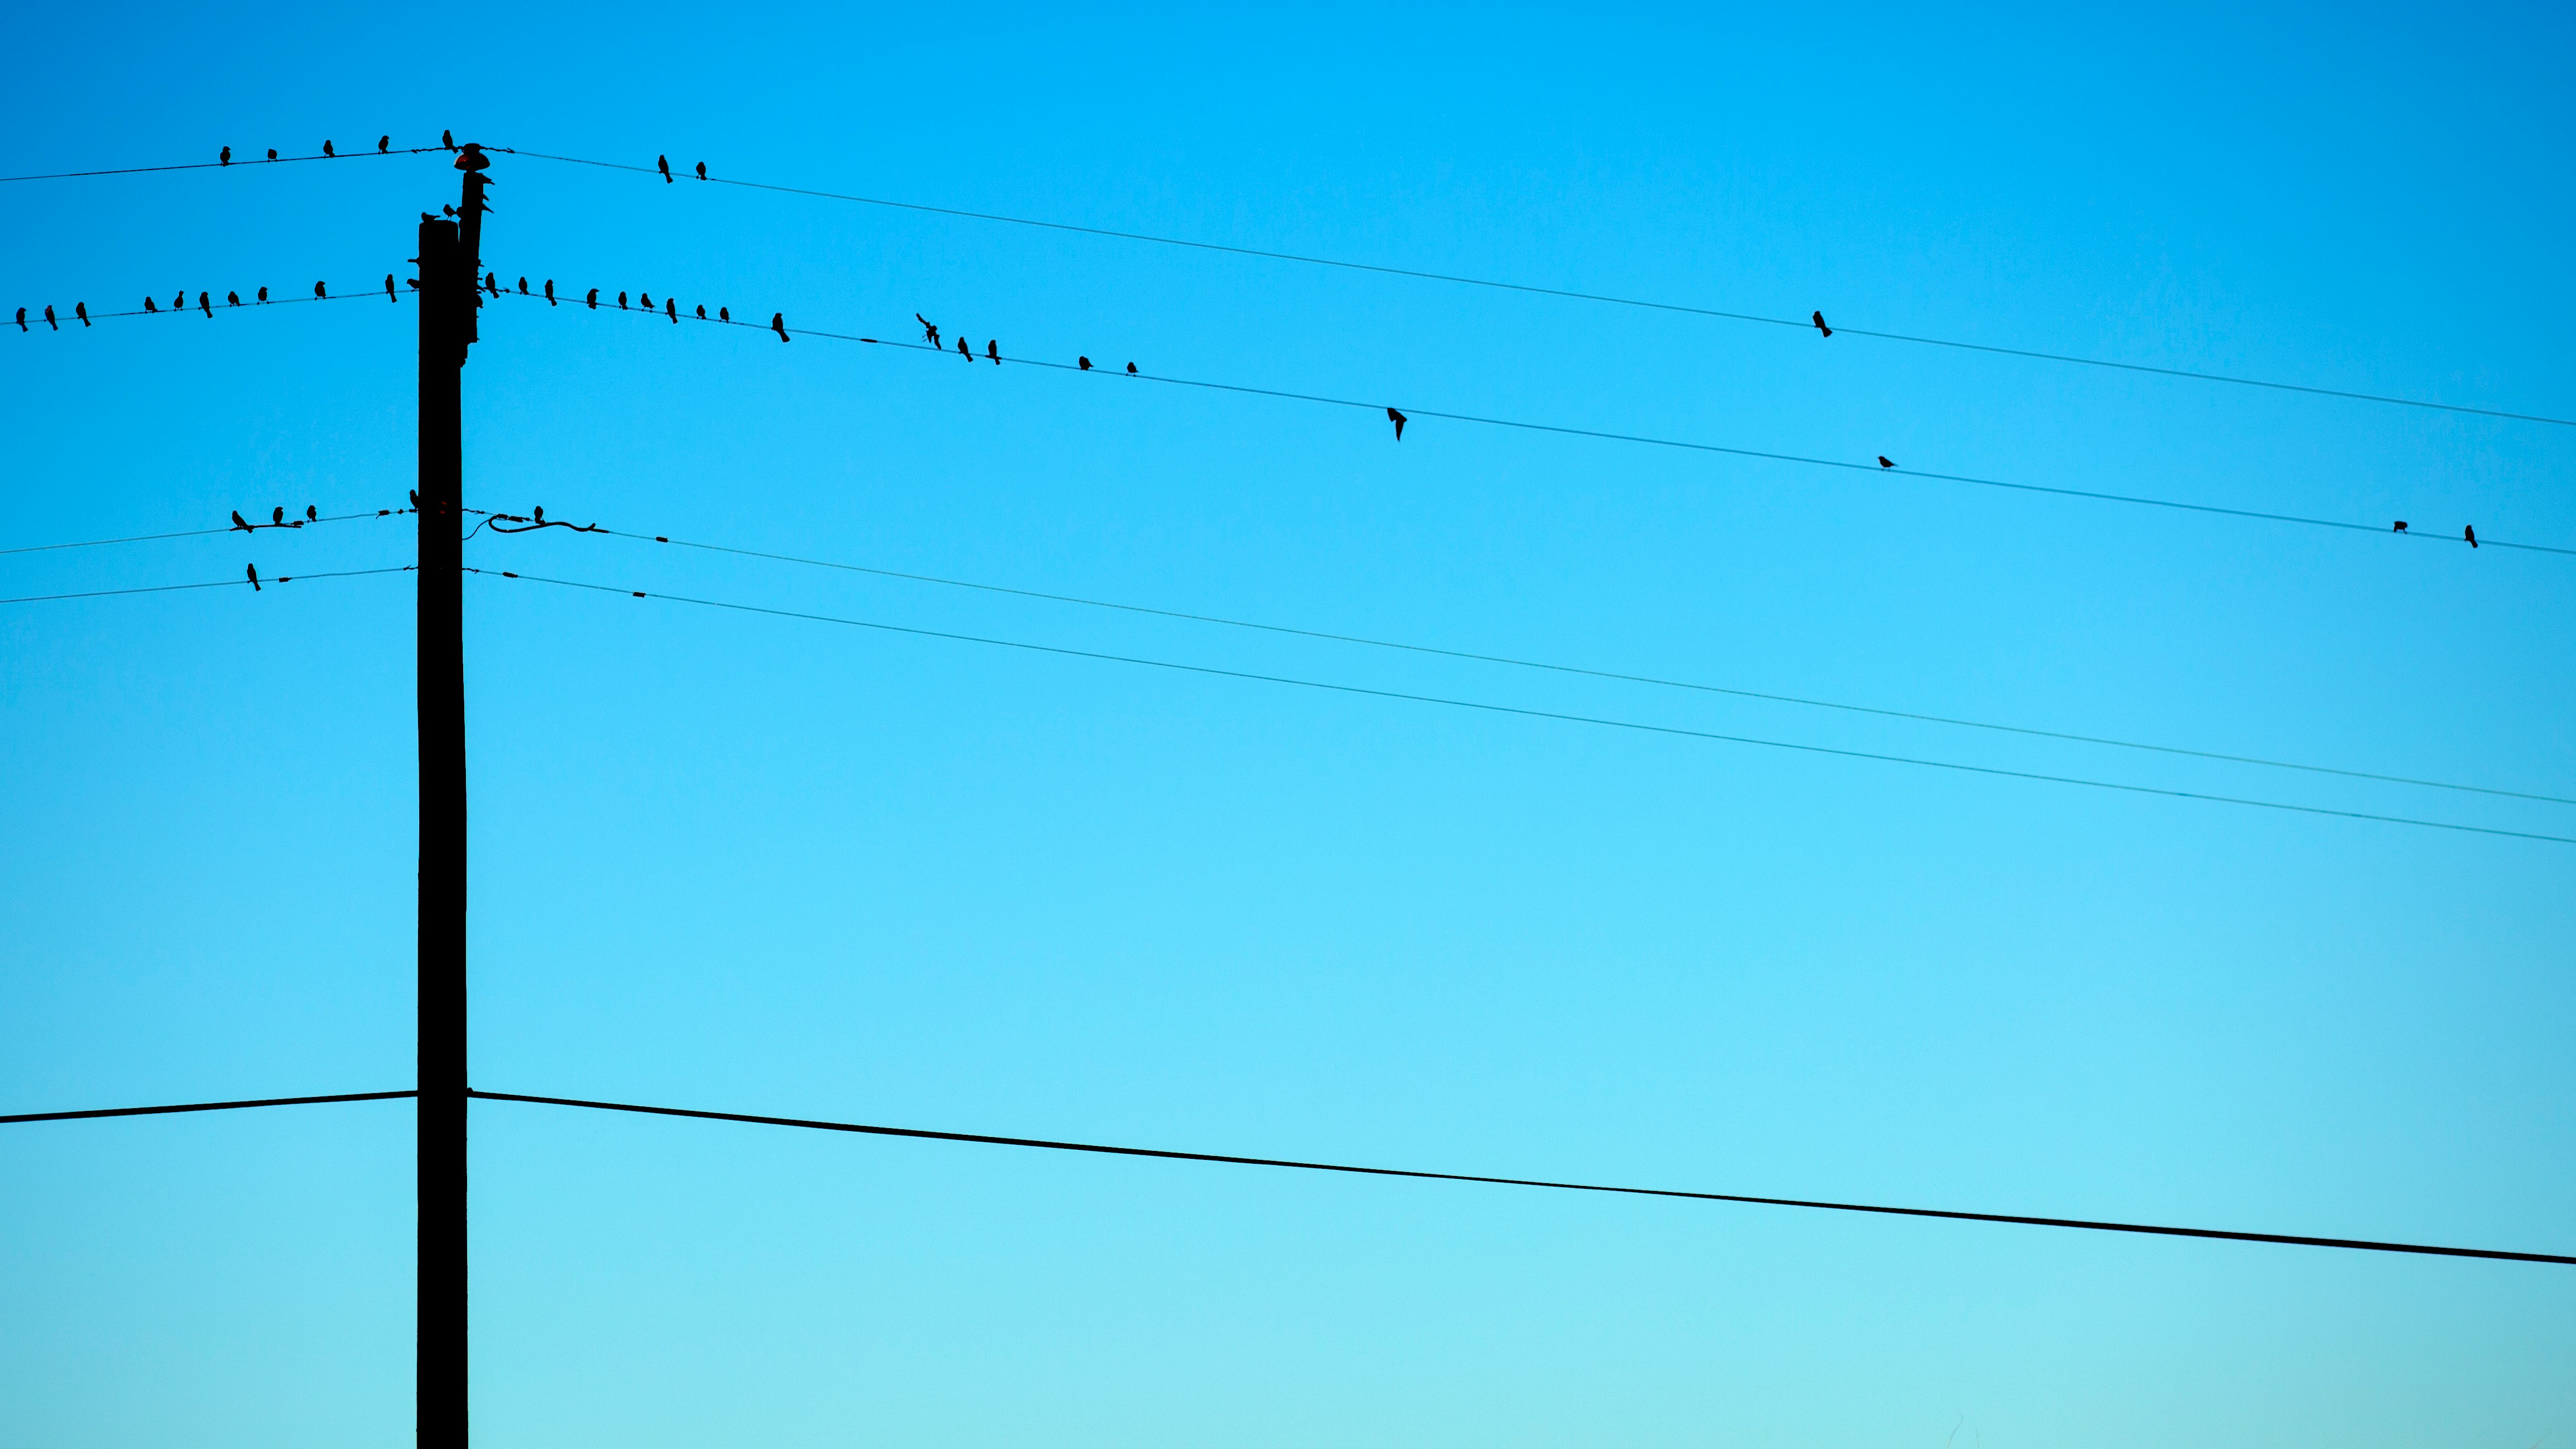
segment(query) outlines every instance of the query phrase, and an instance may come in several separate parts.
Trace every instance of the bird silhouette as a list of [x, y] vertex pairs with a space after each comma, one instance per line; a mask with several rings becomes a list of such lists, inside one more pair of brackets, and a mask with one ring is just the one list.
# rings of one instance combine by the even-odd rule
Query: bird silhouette
[[418, 490], [408, 490], [408, 496], [411, 507], [415, 511], [419, 510], [420, 502]]
[[780, 338], [783, 344], [791, 340], [783, 321], [783, 313], [773, 313], [771, 328]]
[[696, 317], [700, 320], [706, 320], [706, 313], [703, 304], [698, 304], [695, 309]]
[[662, 177], [668, 185], [674, 181], [666, 155], [657, 156], [657, 166]]
[[550, 306], [558, 305], [554, 289], [554, 283], [552, 279], [547, 279], [544, 285], [544, 295]]
[[621, 309], [627, 309], [628, 305], [627, 295], [624, 291], [620, 291], [617, 295], [617, 303]]
[[1407, 419], [1406, 415], [1392, 407], [1386, 409], [1388, 417], [1394, 426], [1395, 439], [1400, 442]]
[[147, 312], [157, 312], [158, 308], [155, 299], [147, 295], [144, 306]]
[[485, 288], [492, 296], [497, 296], [501, 293], [497, 283], [497, 274], [488, 272], [484, 281]]
[[441, 145], [448, 150], [453, 151], [457, 149], [452, 138], [452, 131], [442, 129]]
[[996, 340], [988, 339], [986, 357], [996, 365], [1000, 365], [1001, 360], [998, 354], [998, 345]]
[[652, 306], [648, 292], [640, 294], [640, 304], [645, 310], [650, 310]]
[[315, 506], [308, 504], [305, 513], [307, 522], [318, 521], [318, 514]]
[[268, 148], [266, 152], [267, 159], [272, 162], [278, 160], [278, 151], [274, 148]]
[[[91, 325], [89, 315], [86, 311], [85, 302], [75, 302], [75, 314], [85, 328]], [[47, 317], [50, 324], [53, 320], [53, 313], [50, 305], [47, 309]]]
[[266, 303], [269, 299], [269, 290], [265, 285], [257, 289], [256, 298], [259, 303]]
[[171, 305], [174, 311], [186, 309], [186, 297], [183, 289], [175, 295]]
[[384, 135], [379, 137], [378, 149], [380, 154], [388, 153], [390, 139], [389, 135]]
[[1891, 469], [1896, 466], [1893, 461], [1884, 455], [1879, 455], [1877, 461], [1882, 469]]
[[282, 524], [284, 520], [284, 510], [282, 506], [273, 508], [272, 517], [272, 525]]
[[314, 296], [318, 299], [327, 299], [327, 294], [325, 283], [318, 280], [314, 285]]
[[[50, 330], [59, 331], [59, 327], [53, 307], [49, 303], [45, 308], [44, 315]], [[85, 304], [75, 304], [82, 308], [81, 316], [85, 326], [86, 324]]]
[[923, 326], [927, 342], [936, 349], [940, 344], [939, 327], [935, 324], [931, 324], [916, 311], [916, 320]]
[[198, 300], [198, 305], [204, 315], [210, 318], [212, 314], [210, 296], [207, 292], [201, 291]]
[[718, 316], [718, 321], [730, 323], [729, 308], [720, 305]]
[[530, 291], [528, 279], [523, 276], [518, 279], [517, 288], [518, 293], [522, 295], [528, 295]]
[[1137, 366], [1131, 361], [1124, 366], [1128, 375], [1136, 375], [1138, 372]]
[[2464, 527], [2464, 539], [2473, 549], [2479, 547], [2473, 525]]
[[384, 286], [390, 304], [398, 301], [398, 296], [395, 284], [396, 279], [394, 275], [389, 273], [385, 277]]
[[247, 577], [255, 592], [262, 591], [255, 564], [247, 565]]
[[1092, 369], [1092, 364], [1090, 360], [1087, 356], [1078, 356], [1078, 369], [1086, 372]]
[[246, 532], [252, 531], [252, 526], [242, 515], [238, 510], [231, 510], [231, 518], [234, 528]]
[[1826, 323], [1822, 316], [1821, 311], [1817, 310], [1811, 313], [1812, 323], [1823, 336], [1829, 338], [1832, 334], [1832, 330]]
[[701, 161], [695, 164], [696, 177], [702, 181], [707, 180], [707, 172], [706, 163]]
[[15, 320], [23, 332], [29, 332], [27, 308], [19, 307], [16, 311]]
[[327, 158], [336, 156], [331, 142], [327, 138], [322, 144], [322, 154]]
[[2408, 523], [2404, 520], [2396, 520], [2394, 523], [2393, 531], [2399, 533], [2404, 533], [2408, 531]]
[[965, 339], [961, 336], [955, 339], [957, 352], [971, 362], [973, 358], [971, 348]]
[[676, 311], [676, 302], [666, 296], [665, 309], [666, 317], [676, 325], [677, 320]]
[[228, 145], [221, 148], [219, 155], [219, 165], [229, 166], [231, 157], [231, 149]]
[[237, 291], [228, 291], [227, 296], [228, 306], [232, 306], [237, 307], [241, 305], [241, 300]]
[[598, 289], [594, 288], [589, 290], [587, 300], [588, 306], [595, 310], [598, 305]]

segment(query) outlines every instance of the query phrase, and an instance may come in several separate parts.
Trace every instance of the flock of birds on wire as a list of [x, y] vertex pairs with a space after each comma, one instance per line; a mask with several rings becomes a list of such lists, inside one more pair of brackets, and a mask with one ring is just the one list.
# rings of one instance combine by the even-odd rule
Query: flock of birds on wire
[[[524, 275], [517, 280], [517, 293], [526, 296], [541, 296], [551, 305], [560, 305], [553, 279], [544, 280], [541, 291], [533, 291]], [[916, 311], [915, 315], [930, 349], [944, 351], [940, 327]], [[696, 319], [738, 326], [723, 305], [711, 319], [702, 303], [694, 308]], [[1399, 443], [1409, 418], [1392, 405], [1385, 410]], [[792, 340], [781, 312], [774, 313], [767, 327], [784, 343]], [[1832, 337], [1833, 330], [1819, 309], [1811, 311], [1811, 324], [1823, 339]], [[656, 171], [667, 184], [677, 182], [667, 155], [656, 155]], [[497, 298], [503, 291], [496, 273], [486, 272], [482, 290]], [[963, 335], [953, 338], [957, 354], [972, 362], [977, 356]], [[214, 309], [209, 291], [198, 292], [195, 307], [211, 319]], [[174, 314], [189, 310], [185, 288], [174, 296], [167, 310]], [[988, 339], [983, 357], [998, 366], [1002, 361], [997, 340]], [[660, 310], [674, 324], [680, 320], [675, 300], [667, 295]], [[399, 301], [396, 275], [387, 273], [383, 285], [389, 301]], [[18, 307], [14, 319], [23, 333], [32, 329], [29, 309]], [[53, 331], [61, 328], [54, 306], [45, 305], [41, 318]], [[590, 288], [583, 301], [592, 311], [601, 307], [601, 288]], [[155, 295], [144, 297], [142, 312], [155, 315], [163, 310]], [[75, 303], [74, 316], [85, 327], [92, 323], [84, 301]], [[459, 151], [451, 130], [442, 130], [440, 146], [445, 151]], [[2479, 546], [2473, 524], [2463, 527], [2463, 539], [2473, 549]], [[648, 313], [656, 309], [648, 291], [637, 294], [641, 310]], [[330, 300], [325, 281], [316, 281], [312, 292], [314, 299]], [[376, 154], [391, 154], [390, 134], [378, 137]], [[234, 164], [231, 146], [219, 149], [218, 166]], [[701, 182], [710, 178], [705, 161], [694, 163], [694, 174]], [[270, 289], [262, 285], [256, 292], [254, 305], [270, 302]], [[620, 310], [631, 310], [627, 292], [618, 291], [614, 300]], [[1077, 368], [1086, 373], [1095, 369], [1088, 355], [1077, 357]], [[337, 157], [332, 141], [324, 139], [320, 155], [325, 158]], [[227, 291], [226, 306], [244, 306], [239, 292]], [[1898, 466], [1888, 456], [1875, 456], [1882, 471]], [[281, 509], [271, 526], [302, 526], [285, 520]], [[2395, 520], [2393, 532], [2408, 533], [2408, 521]], [[538, 526], [568, 526], [521, 519], [511, 521]], [[235, 511], [234, 523], [245, 530], [253, 528]], [[276, 148], [267, 148], [266, 161], [281, 160]], [[1132, 360], [1125, 365], [1125, 373], [1136, 376], [1139, 369]], [[441, 208], [450, 216], [456, 215], [453, 206]], [[411, 279], [409, 286], [417, 290], [419, 283]], [[542, 521], [541, 508], [534, 517]]]

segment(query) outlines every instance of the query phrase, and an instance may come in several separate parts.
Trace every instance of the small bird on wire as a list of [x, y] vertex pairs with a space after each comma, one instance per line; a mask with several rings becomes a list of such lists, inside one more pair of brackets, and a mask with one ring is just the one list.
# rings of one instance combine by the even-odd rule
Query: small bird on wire
[[1817, 310], [1811, 313], [1812, 323], [1815, 327], [1824, 337], [1829, 338], [1832, 334], [1832, 330], [1826, 323], [1822, 316], [1821, 311]]
[[390, 273], [385, 276], [384, 285], [389, 303], [396, 303], [398, 299], [395, 275]]
[[2408, 531], [2408, 525], [2407, 521], [2403, 519], [2394, 521], [2393, 531], [2399, 533], [2404, 533]]
[[28, 316], [26, 307], [19, 307], [16, 311], [15, 319], [23, 333], [31, 330], [28, 326]]
[[2478, 544], [2473, 525], [2464, 527], [2464, 539], [2473, 549], [2477, 548]]
[[999, 357], [997, 340], [988, 339], [986, 357], [997, 366], [1002, 362]]
[[554, 283], [552, 279], [547, 279], [544, 285], [544, 296], [551, 306], [558, 305], [554, 289]]
[[940, 330], [936, 324], [931, 324], [916, 311], [916, 319], [923, 327], [925, 336], [929, 344], [935, 348], [940, 347]]
[[779, 337], [783, 344], [791, 340], [783, 321], [783, 313], [774, 313], [770, 327]]
[[649, 292], [640, 293], [640, 305], [647, 310], [651, 310], [652, 305], [649, 296]]
[[257, 289], [256, 298], [258, 303], [266, 303], [269, 299], [269, 290], [265, 285]]
[[318, 521], [318, 513], [317, 508], [309, 503], [305, 511], [306, 521], [311, 522]]
[[695, 164], [696, 177], [702, 181], [708, 179], [706, 163], [700, 161]]
[[1896, 466], [1893, 461], [1884, 455], [1879, 455], [1877, 460], [1879, 465], [1883, 470], [1887, 469], [1891, 469]]
[[272, 162], [276, 161], [280, 158], [275, 148], [268, 148], [266, 152], [267, 159]]
[[[91, 326], [91, 321], [84, 302], [75, 302], [75, 313], [84, 327]], [[50, 305], [47, 310], [47, 316], [49, 323], [54, 319]]]
[[628, 309], [627, 293], [621, 290], [617, 295], [617, 304], [622, 309]]
[[204, 315], [210, 318], [212, 314], [210, 296], [207, 292], [201, 290], [198, 300], [198, 305]]
[[1388, 417], [1393, 424], [1395, 439], [1400, 442], [1407, 419], [1406, 415], [1392, 407], [1386, 409]]
[[219, 156], [219, 166], [229, 166], [231, 158], [231, 148], [227, 145], [222, 147]]
[[720, 305], [718, 315], [718, 321], [726, 323], [730, 323], [729, 308]]
[[282, 525], [284, 521], [284, 510], [282, 506], [273, 507], [272, 516], [272, 526]]
[[[54, 309], [49, 303], [45, 308], [44, 315], [50, 330], [59, 332], [59, 326]], [[84, 325], [88, 325], [84, 304], [75, 304], [80, 310], [80, 315]]]
[[1078, 356], [1078, 369], [1086, 372], [1092, 369], [1092, 364], [1090, 360], [1087, 356]]
[[521, 276], [517, 283], [517, 292], [522, 295], [529, 295], [531, 291], [527, 277]]
[[1126, 373], [1130, 375], [1137, 375], [1138, 371], [1137, 366], [1132, 361], [1126, 364], [1125, 369]]
[[389, 150], [390, 139], [389, 134], [380, 136], [378, 146], [379, 154], [386, 154]]
[[971, 362], [974, 358], [971, 348], [965, 339], [961, 336], [955, 339], [957, 351], [963, 357]]
[[700, 320], [706, 320], [706, 312], [703, 304], [698, 304], [695, 309], [696, 317]]
[[228, 306], [237, 307], [241, 305], [241, 300], [237, 291], [228, 291], [227, 296]]
[[594, 288], [589, 290], [587, 297], [587, 303], [590, 308], [596, 310], [598, 303], [599, 289]]
[[452, 131], [442, 129], [441, 143], [445, 150], [453, 151], [457, 149], [452, 138]]
[[676, 313], [676, 302], [666, 296], [665, 309], [666, 316], [675, 326], [678, 319]]
[[314, 285], [314, 297], [318, 299], [327, 299], [326, 287], [324, 281], [317, 281]]
[[184, 288], [175, 295], [171, 306], [174, 311], [184, 311], [187, 305]]
[[332, 142], [326, 138], [322, 145], [322, 153], [327, 159], [335, 156]]
[[255, 592], [262, 591], [255, 564], [247, 565], [247, 578]]
[[147, 294], [144, 305], [145, 312], [157, 312], [158, 308], [156, 300]]
[[253, 531], [253, 527], [242, 515], [239, 510], [231, 510], [231, 519], [234, 528], [240, 531], [248, 532]]
[[656, 157], [658, 169], [666, 184], [673, 183], [674, 179], [671, 173], [670, 166], [666, 155], [661, 155]]

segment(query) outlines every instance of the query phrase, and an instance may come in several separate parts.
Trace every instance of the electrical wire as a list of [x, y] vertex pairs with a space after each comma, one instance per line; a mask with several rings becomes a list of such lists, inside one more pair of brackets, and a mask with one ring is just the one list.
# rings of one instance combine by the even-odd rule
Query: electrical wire
[[2575, 806], [2576, 799], [2532, 792], [2487, 787], [1953, 717], [1564, 664], [1182, 611], [737, 547], [594, 526], [581, 531], [730, 555], [1111, 611], [1472, 662], [1925, 723], [2394, 784]]
[[[354, 291], [343, 290], [319, 296], [285, 296], [259, 301], [216, 305], [203, 314], [209, 318], [236, 311], [245, 312], [299, 303], [383, 300], [390, 302], [412, 295], [409, 288], [391, 293], [380, 290], [381, 284], [369, 284], [374, 290], [364, 288]], [[139, 317], [174, 317], [188, 315], [201, 309], [185, 305], [157, 310], [133, 309], [115, 312], [89, 312], [86, 318], [90, 322]], [[45, 330], [66, 332], [76, 330], [74, 316], [56, 318]], [[19, 324], [23, 335], [32, 336], [37, 329], [32, 325], [41, 319], [32, 317]]]
[[294, 162], [342, 161], [382, 157], [448, 153], [444, 147], [391, 148], [382, 152], [365, 150], [325, 155], [319, 153], [254, 160], [199, 162], [1, 177], [0, 184], [215, 169], [250, 168]]
[[468, 566], [464, 572], [642, 599], [651, 598], [724, 610], [866, 629], [885, 633], [1284, 686], [1659, 735], [2086, 788], [2576, 846], [2575, 837], [2100, 780], [1817, 745], [1314, 680], [915, 627], [669, 593], [654, 593], [566, 579]]
[[[1815, 327], [1811, 320], [1748, 313], [1223, 244], [709, 175], [699, 179], [739, 188], [1299, 264], [1808, 331]], [[2559, 426], [2576, 426], [2574, 419], [2060, 353], [1853, 327], [1836, 323], [1832, 332], [1872, 339], [2381, 404]], [[650, 175], [659, 174], [655, 167], [487, 146], [492, 151], [550, 161]]]
[[0, 556], [118, 545], [283, 528], [294, 528], [362, 519], [390, 517], [409, 514], [412, 510], [406, 508], [323, 516], [308, 520], [299, 519], [284, 523], [254, 524], [248, 529], [233, 525], [146, 535], [41, 545], [34, 545], [0, 548]]
[[207, 1102], [101, 1109], [0, 1115], [0, 1124], [6, 1124], [161, 1115], [258, 1108], [403, 1099], [417, 1097], [416, 1090], [390, 1091]]
[[[235, 587], [256, 587], [248, 577], [204, 582], [136, 587], [0, 599], [0, 605]], [[418, 565], [316, 573], [299, 573], [258, 580], [257, 586], [283, 585], [291, 582], [412, 572]]]
[[899, 1127], [469, 1089], [467, 1096], [483, 1100], [886, 1137], [1181, 1162], [1270, 1168], [1360, 1176], [1460, 1183], [2009, 1225], [2430, 1256], [2576, 1265], [2576, 1256], [2335, 1237], [2257, 1232], [1656, 1188], [1357, 1165]]
[[[1943, 482], [2008, 491], [2311, 527], [2403, 540], [2461, 543], [2459, 539], [2414, 530], [2400, 531], [2382, 525], [1913, 469], [1671, 438], [1609, 431], [1398, 405], [1410, 420], [1427, 418], [1547, 434], [1649, 446], [1856, 473], [1872, 477]], [[1004, 356], [974, 359], [1124, 381], [1137, 381], [1375, 412], [1386, 411], [1386, 403], [1141, 372], [1131, 374], [1033, 358]], [[750, 321], [637, 310], [626, 315], [732, 327], [890, 348], [911, 353], [950, 357], [959, 355], [927, 344], [800, 327], [772, 328]], [[2576, 558], [2575, 548], [2480, 537], [2478, 545]], [[545, 299], [504, 290], [491, 295], [522, 300]], [[575, 301], [584, 310], [604, 310]]]

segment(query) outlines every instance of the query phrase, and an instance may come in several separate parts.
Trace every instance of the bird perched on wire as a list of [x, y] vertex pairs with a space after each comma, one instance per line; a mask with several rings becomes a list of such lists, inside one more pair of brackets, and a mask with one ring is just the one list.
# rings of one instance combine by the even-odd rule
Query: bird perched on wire
[[1001, 363], [998, 353], [998, 345], [996, 340], [988, 339], [986, 357], [997, 366]]
[[706, 312], [703, 304], [698, 304], [695, 309], [696, 317], [700, 320], [706, 320]]
[[517, 288], [518, 293], [522, 295], [529, 295], [530, 289], [527, 277], [522, 276], [518, 279]]
[[1137, 375], [1138, 371], [1137, 366], [1132, 361], [1126, 364], [1125, 369], [1126, 373], [1130, 375]]
[[269, 161], [273, 162], [279, 159], [277, 150], [274, 148], [268, 148], [266, 152], [266, 156]]
[[[91, 322], [86, 310], [85, 302], [75, 302], [75, 313], [84, 327], [90, 326]], [[47, 317], [50, 324], [53, 320], [53, 313], [50, 305], [47, 309]]]
[[957, 352], [971, 362], [974, 358], [971, 348], [965, 339], [961, 336], [955, 339]]
[[1393, 423], [1395, 439], [1400, 443], [1405, 424], [1408, 420], [1406, 415], [1392, 407], [1386, 409], [1389, 420]]
[[[55, 312], [49, 303], [45, 308], [44, 315], [50, 330], [59, 331], [59, 327]], [[80, 314], [84, 325], [88, 325], [85, 310], [85, 304], [75, 304], [81, 309]]]
[[729, 308], [720, 305], [718, 315], [718, 321], [726, 323], [730, 323]]
[[2396, 520], [2393, 527], [2393, 531], [2399, 533], [2404, 533], [2408, 531], [2408, 524], [2406, 520]]
[[269, 290], [265, 285], [257, 289], [256, 298], [259, 303], [266, 303], [269, 299]]
[[497, 274], [488, 272], [483, 282], [487, 291], [493, 296], [497, 296], [501, 293], [497, 283]]
[[384, 286], [390, 304], [398, 301], [395, 275], [388, 273], [384, 280]]
[[1812, 324], [1824, 337], [1829, 338], [1832, 334], [1832, 330], [1822, 317], [1821, 311], [1817, 310], [1811, 313]]
[[157, 313], [158, 309], [156, 300], [152, 297], [147, 295], [143, 309], [147, 312]]
[[238, 510], [231, 510], [231, 518], [234, 529], [246, 532], [253, 531], [253, 527], [242, 515]]
[[676, 325], [677, 319], [675, 301], [666, 296], [665, 311], [666, 317]]
[[384, 154], [388, 152], [390, 139], [389, 135], [382, 135], [379, 139], [378, 148], [379, 154]]
[[554, 283], [552, 279], [547, 279], [544, 285], [543, 293], [550, 306], [558, 305], [554, 289]]
[[228, 306], [237, 307], [241, 305], [241, 300], [237, 291], [228, 291], [227, 296]]
[[1078, 369], [1086, 372], [1092, 369], [1092, 364], [1090, 360], [1087, 356], [1078, 356]]
[[443, 129], [441, 137], [441, 143], [445, 150], [453, 151], [457, 149], [452, 138], [452, 131]]
[[326, 287], [324, 281], [317, 281], [314, 285], [314, 297], [318, 299], [327, 299]]
[[186, 306], [186, 297], [183, 289], [175, 295], [171, 306], [174, 311], [185, 310]]
[[19, 307], [16, 311], [15, 319], [23, 333], [31, 330], [28, 326], [28, 316], [26, 307]]
[[305, 512], [306, 520], [309, 522], [318, 521], [318, 513], [315, 506], [308, 504]]
[[590, 308], [596, 310], [598, 303], [599, 289], [594, 288], [589, 290], [587, 297], [587, 303]]
[[658, 155], [657, 160], [658, 170], [667, 185], [674, 181], [666, 155]]
[[273, 507], [272, 518], [272, 526], [282, 525], [284, 521], [284, 510], [282, 506]]
[[627, 293], [620, 291], [617, 295], [617, 300], [618, 306], [622, 309], [628, 309]]
[[783, 321], [783, 313], [774, 313], [770, 327], [779, 337], [783, 344], [791, 340]]
[[332, 142], [326, 138], [322, 145], [322, 154], [327, 158], [334, 157], [335, 153], [333, 147]]
[[695, 164], [696, 177], [702, 181], [708, 179], [706, 163], [702, 161]]
[[1879, 465], [1883, 470], [1887, 469], [1891, 469], [1896, 466], [1893, 461], [1884, 455], [1879, 455], [1877, 460]]
[[940, 330], [936, 324], [931, 324], [916, 311], [916, 319], [923, 327], [925, 336], [929, 345], [935, 348], [940, 347]]
[[255, 564], [247, 565], [247, 578], [256, 593], [261, 591], [261, 587]]
[[640, 305], [647, 310], [651, 310], [651, 303], [648, 291], [640, 294]]
[[209, 292], [201, 291], [198, 300], [199, 307], [207, 317], [211, 318], [212, 312]]
[[2478, 544], [2473, 525], [2464, 527], [2464, 539], [2473, 549], [2477, 548]]
[[231, 148], [227, 145], [221, 148], [219, 155], [219, 166], [229, 166], [231, 158]]

